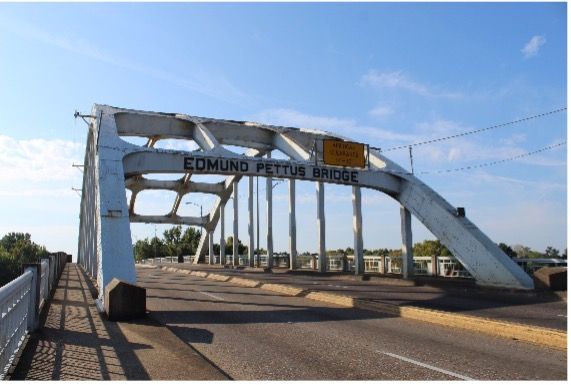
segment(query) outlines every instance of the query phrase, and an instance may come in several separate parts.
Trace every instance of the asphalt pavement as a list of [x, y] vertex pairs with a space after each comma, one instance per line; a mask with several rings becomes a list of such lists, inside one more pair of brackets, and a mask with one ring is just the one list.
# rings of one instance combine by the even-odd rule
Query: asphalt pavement
[[420, 281], [421, 283], [394, 278], [371, 277], [368, 281], [359, 280], [352, 274], [314, 274], [307, 272], [288, 273], [286, 269], [274, 269], [274, 273], [265, 272], [260, 269], [242, 269], [224, 268], [219, 265], [194, 265], [186, 263], [184, 264], [163, 264], [167, 266], [196, 271], [215, 272], [226, 275], [256, 280], [261, 282], [290, 285], [310, 290], [315, 290], [349, 296], [368, 301], [404, 306], [415, 306], [430, 309], [532, 325], [561, 330], [567, 330], [567, 303], [551, 293], [545, 292], [530, 292], [483, 289], [466, 282], [445, 279]]
[[[179, 273], [167, 272], [159, 269], [137, 268], [138, 284], [147, 288], [147, 305], [152, 319], [166, 326], [180, 339], [191, 346], [221, 372], [235, 380], [494, 380], [565, 380], [567, 376], [567, 356], [565, 352], [505, 339], [393, 317], [378, 312], [342, 307], [301, 297], [293, 297], [257, 288], [240, 287], [227, 282], [219, 282]], [[391, 295], [398, 300], [398, 289], [409, 294], [413, 288], [396, 287]], [[321, 285], [346, 284], [314, 281]], [[358, 286], [365, 283], [353, 282]]]

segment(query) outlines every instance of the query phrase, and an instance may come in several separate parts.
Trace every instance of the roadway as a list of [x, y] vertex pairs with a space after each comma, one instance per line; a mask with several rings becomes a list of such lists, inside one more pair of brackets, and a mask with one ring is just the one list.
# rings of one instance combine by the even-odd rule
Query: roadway
[[194, 265], [186, 264], [164, 264], [163, 266], [216, 273], [260, 281], [259, 282], [289, 285], [309, 290], [316, 290], [329, 293], [343, 295], [368, 301], [403, 306], [416, 306], [431, 309], [532, 325], [561, 330], [567, 330], [567, 303], [548, 293], [524, 293], [517, 291], [512, 293], [505, 290], [483, 289], [476, 287], [472, 284], [448, 279], [439, 279], [416, 285], [413, 281], [399, 278], [373, 277], [368, 281], [357, 280], [355, 275], [334, 273], [325, 275], [304, 271], [298, 271], [293, 274], [284, 269], [274, 269], [272, 274], [259, 269], [243, 269], [223, 268], [218, 265]]
[[247, 288], [188, 275], [163, 271], [159, 269], [137, 268], [138, 284], [147, 288], [147, 307], [151, 312], [151, 317], [168, 328], [232, 379], [243, 380], [456, 380], [464, 379], [487, 380], [565, 380], [567, 376], [567, 353], [519, 342], [391, 317], [377, 312], [344, 308], [299, 297], [292, 297], [256, 288]]

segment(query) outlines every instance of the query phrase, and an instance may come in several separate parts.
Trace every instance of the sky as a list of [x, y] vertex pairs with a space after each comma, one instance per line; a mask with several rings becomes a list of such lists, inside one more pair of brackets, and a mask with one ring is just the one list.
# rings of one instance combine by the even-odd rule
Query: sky
[[[35, 242], [76, 255], [80, 202], [82, 171], [71, 164], [83, 164], [87, 127], [83, 121], [72, 118], [76, 110], [87, 114], [94, 103], [144, 110], [169, 112], [326, 130], [377, 147], [388, 148], [492, 126], [566, 107], [567, 8], [565, 3], [507, 3], [217, 4], [12, 4], [0, 3], [0, 235], [13, 231], [30, 232]], [[565, 146], [494, 166], [451, 172], [437, 172], [502, 160], [567, 141], [567, 111], [473, 135], [413, 148], [414, 173], [453, 205], [465, 207], [467, 217], [495, 242], [522, 244], [543, 252], [548, 245], [563, 251], [567, 243], [567, 152]], [[363, 194], [364, 248], [401, 248], [399, 203], [382, 193], [366, 190]], [[329, 250], [353, 246], [351, 187], [326, 185], [326, 245]], [[297, 182], [298, 251], [317, 251], [316, 195], [314, 182]], [[274, 187], [274, 251], [288, 250], [287, 182]], [[164, 214], [170, 209], [175, 195], [168, 192], [143, 192], [135, 209], [142, 214]], [[187, 196], [179, 214], [198, 215], [201, 204], [205, 213], [214, 200], [208, 195]], [[240, 239], [247, 243], [246, 179], [239, 186]], [[132, 224], [133, 242], [162, 232], [167, 226]], [[414, 242], [435, 238], [421, 223], [413, 219]], [[405, 149], [383, 153], [409, 170], [409, 152]], [[261, 247], [265, 247], [265, 202], [260, 198]], [[228, 202], [226, 218], [227, 236], [232, 228], [232, 202]], [[260, 197], [265, 197], [265, 184], [260, 180]], [[165, 142], [163, 146], [182, 146], [175, 142]]]

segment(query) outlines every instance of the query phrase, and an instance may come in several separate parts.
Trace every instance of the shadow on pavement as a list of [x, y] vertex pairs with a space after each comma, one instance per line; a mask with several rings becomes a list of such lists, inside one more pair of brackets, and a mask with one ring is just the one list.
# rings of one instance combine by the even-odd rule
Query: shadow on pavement
[[68, 264], [60, 279], [53, 298], [45, 309], [41, 323], [43, 327], [32, 334], [13, 375], [11, 380], [146, 380], [151, 379], [134, 352], [139, 349], [149, 349], [147, 345], [129, 343], [116, 324], [102, 318], [95, 307], [93, 293], [96, 291], [88, 277], [74, 264]]

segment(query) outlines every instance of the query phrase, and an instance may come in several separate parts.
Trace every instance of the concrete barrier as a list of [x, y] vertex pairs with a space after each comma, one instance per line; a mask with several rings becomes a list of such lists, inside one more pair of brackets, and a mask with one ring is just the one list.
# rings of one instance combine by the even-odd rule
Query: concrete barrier
[[312, 291], [305, 295], [305, 298], [334, 304], [346, 307], [354, 307], [354, 298], [347, 296], [340, 295], [324, 292], [316, 291]]
[[259, 287], [262, 289], [292, 296], [300, 296], [305, 290], [301, 288], [294, 287], [294, 286], [279, 284], [263, 284]]
[[214, 274], [210, 273], [212, 274], [208, 274], [207, 279], [224, 282], [228, 281], [231, 277], [229, 276], [222, 275], [218, 274]]
[[258, 286], [261, 282], [253, 280], [234, 277], [229, 280], [229, 282], [230, 282], [237, 285], [247, 287], [253, 288]]

